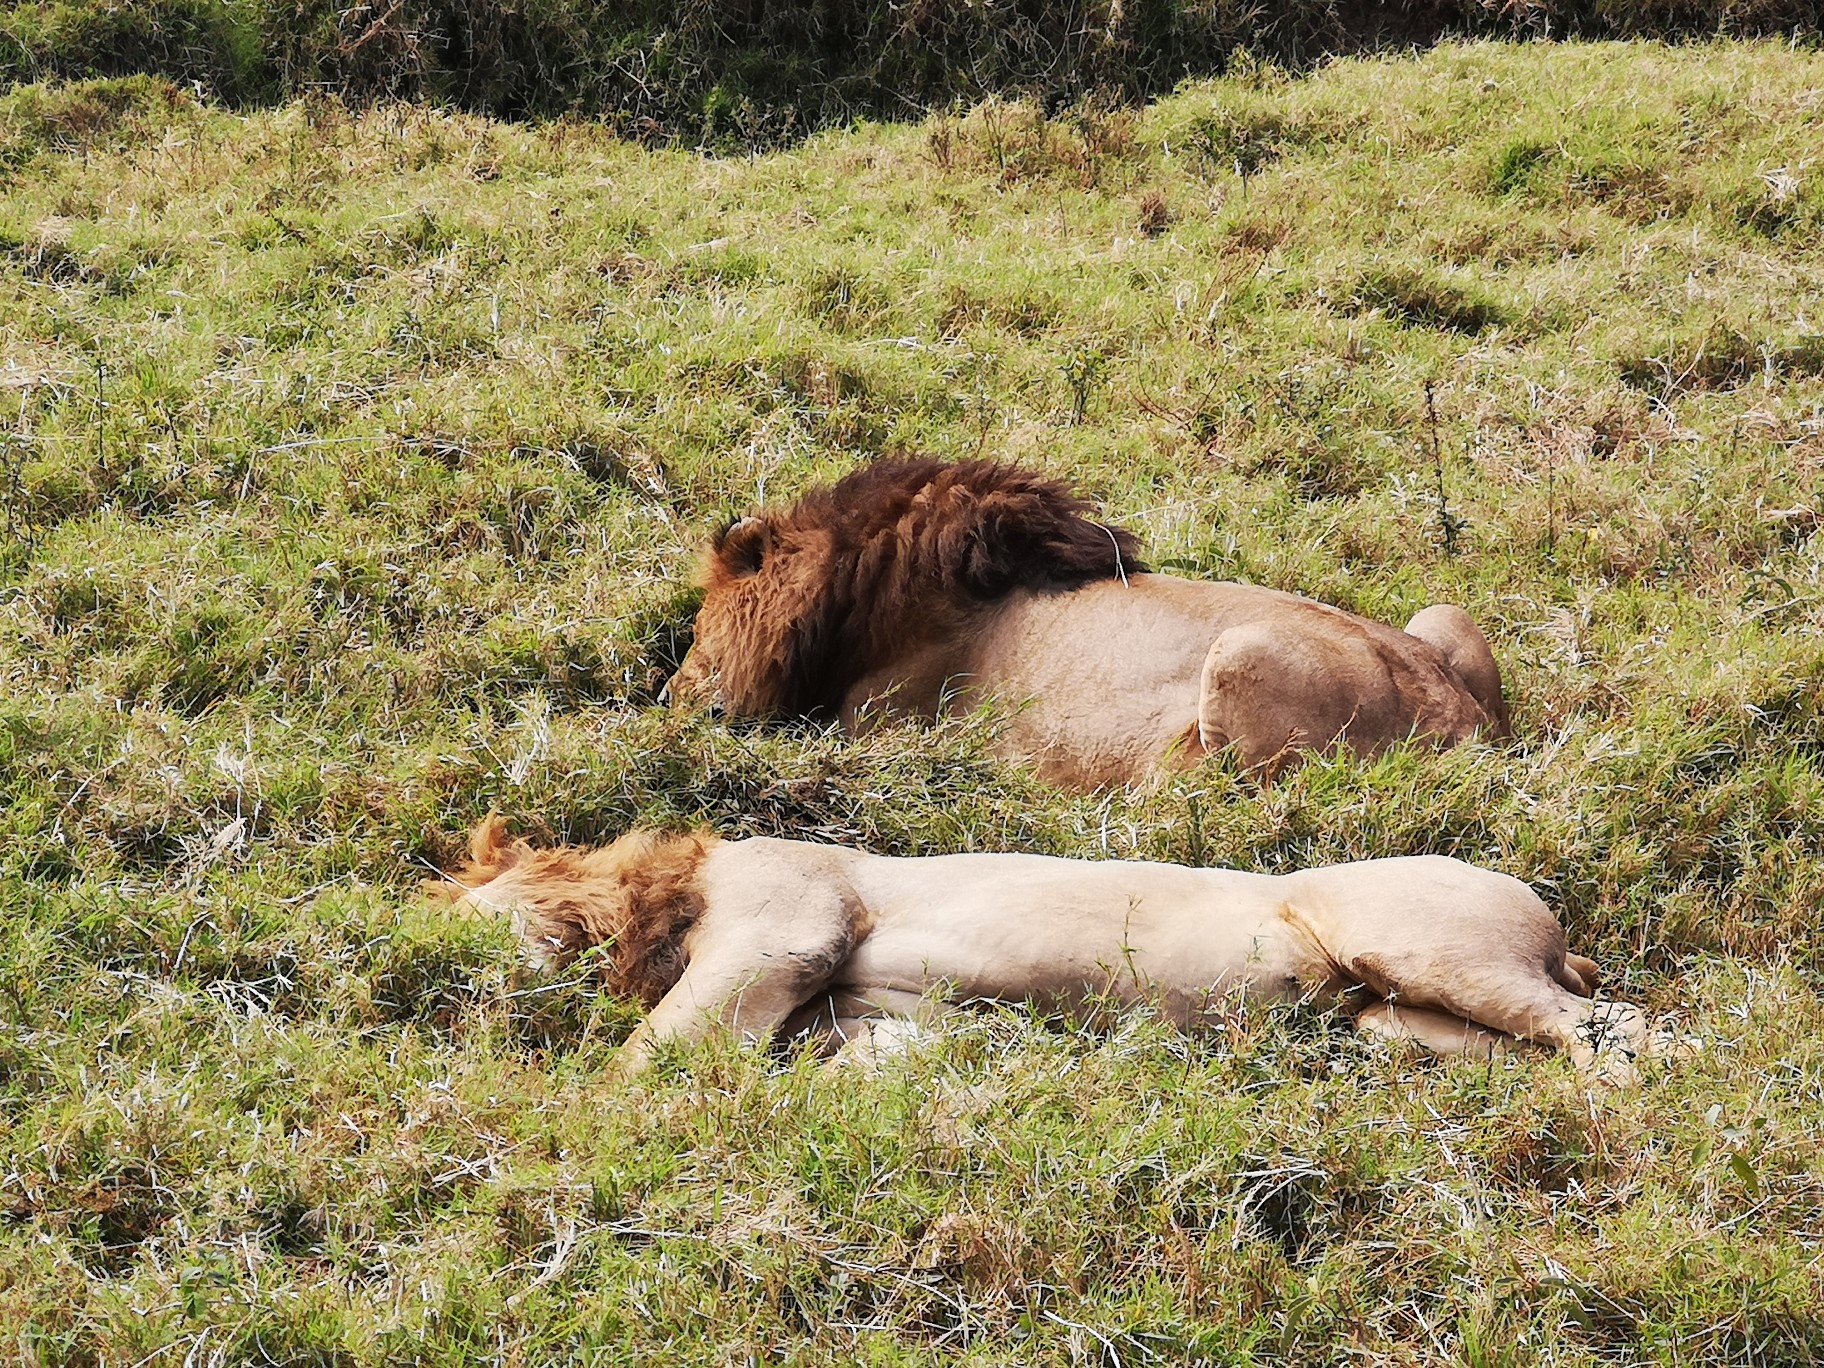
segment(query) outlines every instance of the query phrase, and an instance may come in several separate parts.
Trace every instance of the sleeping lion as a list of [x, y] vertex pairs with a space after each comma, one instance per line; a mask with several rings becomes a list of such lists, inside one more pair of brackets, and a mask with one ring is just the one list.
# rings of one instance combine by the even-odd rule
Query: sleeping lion
[[886, 710], [931, 718], [950, 706], [998, 705], [1006, 715], [1001, 747], [1054, 782], [1082, 790], [1129, 783], [1232, 747], [1243, 765], [1270, 777], [1308, 750], [1343, 744], [1369, 755], [1415, 735], [1441, 745], [1507, 736], [1511, 728], [1498, 667], [1484, 635], [1460, 607], [1433, 604], [1400, 630], [1313, 600], [1256, 585], [1195, 580], [1147, 572], [1131, 533], [1101, 523], [1060, 483], [1007, 464], [882, 461], [808, 494], [789, 509], [742, 518], [719, 533], [706, 556], [694, 645], [667, 687], [666, 696], [750, 716], [828, 718], [853, 731]]
[[1424, 856], [1349, 863], [1278, 876], [1142, 862], [1088, 862], [1015, 853], [896, 858], [768, 837], [724, 842], [705, 832], [674, 837], [636, 829], [607, 847], [535, 849], [506, 835], [504, 821], [492, 816], [472, 833], [469, 863], [449, 876], [464, 902], [511, 915], [533, 964], [549, 970], [592, 950], [605, 988], [639, 998], [648, 1013], [619, 1053], [620, 1072], [640, 1071], [667, 1042], [688, 1042], [725, 1027], [747, 1038], [816, 1033], [855, 1052], [881, 1045], [892, 1021], [927, 1020], [972, 1001], [1020, 1002], [1064, 1012], [1098, 1001], [1149, 1005], [1180, 1029], [1194, 1030], [1233, 996], [1342, 1005], [1360, 1029], [1446, 1051], [1487, 1055], [1525, 1041], [1561, 1048], [1588, 1077], [1625, 1083], [1649, 1039], [1644, 1016], [1629, 1004], [1592, 998], [1597, 966], [1568, 952], [1557, 919], [1522, 881], [1445, 857]]

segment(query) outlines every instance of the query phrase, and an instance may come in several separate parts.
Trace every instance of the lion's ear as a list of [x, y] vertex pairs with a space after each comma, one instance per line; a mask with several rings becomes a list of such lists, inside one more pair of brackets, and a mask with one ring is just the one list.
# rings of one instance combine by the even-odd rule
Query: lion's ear
[[714, 550], [717, 559], [726, 572], [737, 578], [750, 576], [758, 572], [770, 547], [771, 537], [770, 527], [763, 519], [749, 516], [736, 521], [718, 537]]

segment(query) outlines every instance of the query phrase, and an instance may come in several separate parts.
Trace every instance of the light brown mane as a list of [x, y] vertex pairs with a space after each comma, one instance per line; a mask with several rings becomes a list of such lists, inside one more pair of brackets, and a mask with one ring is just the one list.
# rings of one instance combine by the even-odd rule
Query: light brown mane
[[714, 639], [713, 664], [738, 713], [830, 717], [855, 681], [911, 644], [956, 631], [980, 608], [1017, 590], [1059, 592], [1145, 570], [1133, 534], [1102, 522], [1061, 483], [1029, 470], [984, 460], [951, 464], [923, 459], [881, 461], [806, 495], [789, 508], [742, 519], [719, 532], [704, 558], [705, 603], [698, 619], [699, 643]]
[[649, 1010], [677, 981], [685, 968], [682, 938], [705, 910], [697, 878], [699, 866], [717, 838], [708, 832], [674, 835], [634, 829], [606, 847], [537, 849], [507, 834], [505, 819], [492, 814], [471, 833], [469, 862], [428, 887], [446, 896], [464, 896], [482, 906], [511, 912], [524, 941], [538, 958], [555, 967], [592, 948], [604, 947], [596, 961], [603, 986], [612, 993], [635, 996]]

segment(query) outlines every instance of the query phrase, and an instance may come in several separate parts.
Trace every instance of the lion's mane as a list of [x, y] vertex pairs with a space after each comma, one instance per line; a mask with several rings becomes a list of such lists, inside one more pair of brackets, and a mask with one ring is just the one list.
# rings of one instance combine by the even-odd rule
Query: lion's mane
[[486, 904], [511, 911], [525, 941], [542, 962], [564, 964], [587, 949], [603, 948], [595, 963], [603, 986], [612, 993], [637, 997], [648, 1010], [677, 982], [685, 966], [682, 939], [705, 909], [697, 877], [700, 863], [718, 839], [706, 831], [677, 836], [635, 829], [606, 847], [535, 849], [523, 840], [507, 836], [505, 819], [491, 813], [472, 833], [468, 863], [428, 886], [448, 896], [462, 896], [488, 886]]
[[1028, 470], [996, 462], [908, 459], [880, 461], [806, 495], [790, 508], [740, 520], [719, 532], [705, 558], [705, 608], [712, 613], [729, 604], [718, 664], [724, 679], [767, 679], [770, 697], [752, 711], [816, 717], [834, 715], [854, 681], [910, 644], [965, 628], [971, 613], [1017, 590], [1059, 592], [1145, 570], [1133, 534], [1101, 522], [1064, 484]]

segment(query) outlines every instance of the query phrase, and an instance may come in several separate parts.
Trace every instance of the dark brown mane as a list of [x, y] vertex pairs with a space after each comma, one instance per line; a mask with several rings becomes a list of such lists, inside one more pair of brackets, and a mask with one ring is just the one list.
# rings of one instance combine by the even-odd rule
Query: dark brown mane
[[510, 912], [534, 957], [561, 965], [588, 948], [606, 947], [597, 962], [603, 986], [612, 993], [636, 996], [648, 1010], [677, 982], [684, 969], [683, 936], [701, 915], [704, 905], [697, 878], [698, 866], [718, 838], [704, 831], [680, 836], [635, 829], [602, 848], [560, 847], [536, 850], [522, 840], [507, 837], [505, 820], [492, 814], [472, 832], [469, 863], [428, 887], [447, 896], [465, 895], [478, 905]]
[[1134, 535], [1096, 520], [1092, 508], [1059, 481], [1015, 466], [986, 461], [947, 463], [930, 459], [882, 460], [852, 473], [831, 486], [808, 493], [778, 520], [797, 528], [820, 527], [834, 535], [839, 560], [854, 563], [857, 576], [892, 579], [915, 591], [948, 590], [986, 601], [1020, 588], [1050, 592], [1143, 570]]
[[[804, 496], [788, 509], [738, 523], [718, 536], [708, 558], [706, 609], [720, 590], [748, 580], [793, 608], [789, 624], [780, 612], [750, 611], [748, 622], [770, 636], [742, 641], [740, 649], [770, 652], [775, 696], [751, 711], [814, 716], [833, 715], [850, 685], [870, 669], [923, 638], [953, 630], [975, 610], [1018, 590], [1050, 593], [1144, 571], [1133, 534], [1095, 519], [1092, 508], [1059, 481], [1006, 463], [912, 459], [879, 461]], [[775, 566], [795, 561], [800, 568], [768, 574]], [[723, 660], [723, 678], [741, 673]]]

